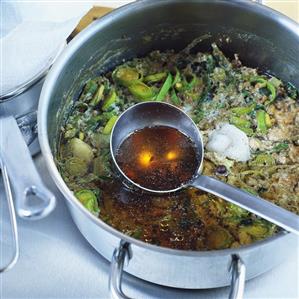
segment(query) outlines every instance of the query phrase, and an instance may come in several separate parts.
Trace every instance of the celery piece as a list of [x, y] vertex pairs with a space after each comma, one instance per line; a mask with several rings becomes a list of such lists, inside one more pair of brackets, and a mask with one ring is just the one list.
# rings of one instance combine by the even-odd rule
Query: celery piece
[[108, 121], [104, 128], [102, 133], [106, 135], [110, 134], [115, 123], [118, 117], [119, 116], [113, 115]]
[[103, 84], [98, 88], [98, 89], [94, 95], [90, 103], [90, 105], [94, 106], [96, 105], [102, 100], [105, 87]]
[[244, 107], [235, 107], [230, 110], [235, 114], [239, 116], [241, 115], [245, 115], [250, 113], [251, 112], [255, 109], [256, 105], [254, 102], [252, 105]]
[[266, 134], [267, 130], [266, 120], [265, 118], [266, 112], [263, 110], [258, 110], [256, 113], [257, 127], [257, 131], [263, 134]]
[[116, 101], [117, 99], [117, 95], [115, 91], [113, 89], [108, 95], [106, 99], [104, 101], [102, 108], [103, 111], [107, 111]]
[[178, 106], [181, 105], [181, 101], [180, 99], [177, 95], [174, 89], [171, 91], [171, 100], [173, 104]]
[[172, 75], [169, 73], [167, 77], [158, 94], [156, 98], [157, 101], [163, 101], [165, 98], [168, 92], [172, 85], [173, 79], [172, 80]]

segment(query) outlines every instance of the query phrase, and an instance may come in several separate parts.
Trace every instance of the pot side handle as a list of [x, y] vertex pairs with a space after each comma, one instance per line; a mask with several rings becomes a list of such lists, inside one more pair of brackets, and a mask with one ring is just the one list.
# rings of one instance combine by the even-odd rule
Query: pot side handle
[[[110, 269], [109, 283], [109, 287], [110, 295], [112, 299], [132, 299], [124, 294], [122, 290], [122, 279], [124, 264], [126, 259], [129, 261], [131, 257], [131, 253], [129, 249], [130, 244], [121, 240], [119, 247], [115, 249], [112, 257]], [[231, 283], [230, 288], [229, 299], [242, 299], [243, 297], [245, 282], [246, 269], [245, 265], [242, 260], [238, 255], [232, 255], [232, 260], [229, 269], [231, 273]]]
[[19, 129], [15, 119], [10, 116], [8, 117], [0, 118], [0, 157], [2, 164], [6, 167], [9, 179], [14, 191], [16, 210], [18, 214], [21, 218], [34, 220], [42, 218], [46, 216], [54, 209], [56, 200], [54, 196], [43, 183], [36, 169], [27, 146]]
[[112, 257], [110, 269], [109, 284], [109, 289], [111, 298], [116, 299], [130, 299], [132, 298], [126, 296], [123, 292], [122, 289], [122, 284], [121, 286], [123, 271], [124, 264], [126, 257], [129, 261], [130, 257], [129, 248], [129, 243], [127, 243], [123, 241], [121, 241], [119, 246], [120, 247], [115, 249]]

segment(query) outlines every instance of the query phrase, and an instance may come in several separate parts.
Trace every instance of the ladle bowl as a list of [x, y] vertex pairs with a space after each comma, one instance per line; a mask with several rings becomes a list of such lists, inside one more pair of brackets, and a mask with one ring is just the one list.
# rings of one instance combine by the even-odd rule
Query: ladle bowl
[[[191, 118], [184, 112], [180, 109], [170, 104], [162, 102], [156, 102], [145, 102], [134, 105], [122, 113], [116, 122], [112, 130], [110, 142], [110, 149], [113, 161], [122, 179], [123, 183], [131, 188], [155, 194], [173, 193], [187, 187], [194, 187], [215, 195], [223, 199], [239, 206], [279, 226], [289, 231], [299, 235], [299, 216], [296, 215], [270, 202], [211, 177], [207, 176], [201, 174], [203, 165], [204, 152], [204, 148], [202, 136], [198, 128]], [[126, 175], [117, 162], [116, 157], [117, 152], [124, 140], [133, 133], [144, 128], [156, 126], [164, 126], [176, 129], [190, 138], [193, 142], [197, 151], [198, 163], [196, 170], [191, 180], [182, 183], [174, 189], [168, 190], [161, 190], [149, 189], [135, 182]]]

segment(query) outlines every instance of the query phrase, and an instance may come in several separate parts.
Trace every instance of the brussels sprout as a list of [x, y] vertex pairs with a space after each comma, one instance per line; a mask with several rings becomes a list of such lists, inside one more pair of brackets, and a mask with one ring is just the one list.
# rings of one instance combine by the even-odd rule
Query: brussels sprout
[[102, 133], [106, 135], [110, 134], [115, 123], [118, 117], [119, 116], [113, 115], [108, 121], [103, 130]]
[[248, 234], [254, 238], [255, 239], [261, 239], [266, 237], [267, 236], [271, 233], [271, 231], [270, 227], [263, 222], [261, 221], [257, 221], [251, 225], [245, 226], [240, 227], [240, 231]]
[[108, 95], [103, 104], [102, 109], [103, 111], [107, 111], [116, 101], [117, 99], [117, 95], [115, 91], [113, 89]]
[[80, 139], [78, 138], [72, 138], [68, 143], [68, 149], [70, 153], [73, 157], [76, 157], [85, 162], [88, 163], [93, 159], [93, 152], [91, 147], [86, 143]]
[[212, 226], [207, 229], [206, 242], [206, 244], [209, 249], [222, 249], [230, 247], [233, 241], [233, 238], [229, 232], [225, 229], [219, 226]]
[[142, 82], [138, 82], [129, 86], [128, 88], [131, 94], [135, 96], [137, 99], [142, 100], [149, 100], [153, 98], [155, 94], [154, 93], [153, 89]]
[[75, 195], [80, 202], [91, 212], [96, 215], [98, 215], [100, 210], [98, 204], [97, 198], [94, 192], [90, 190], [86, 189], [83, 189], [75, 193]]
[[158, 73], [146, 76], [143, 81], [146, 83], [152, 83], [159, 82], [165, 78], [167, 77], [167, 73], [165, 72], [161, 72], [163, 73]]
[[137, 69], [129, 67], [123, 67], [116, 69], [116, 70], [113, 74], [113, 78], [122, 85], [127, 87], [135, 83], [141, 79], [141, 76]]
[[82, 176], [86, 174], [88, 170], [88, 166], [86, 162], [81, 159], [77, 157], [69, 157], [71, 158], [67, 158], [65, 162], [65, 169], [68, 174], [72, 176]]

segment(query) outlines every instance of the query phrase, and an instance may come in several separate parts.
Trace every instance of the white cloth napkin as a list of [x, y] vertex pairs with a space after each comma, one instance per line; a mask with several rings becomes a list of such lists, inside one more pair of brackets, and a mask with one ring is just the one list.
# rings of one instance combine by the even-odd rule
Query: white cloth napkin
[[0, 96], [14, 90], [19, 86], [27, 82], [43, 70], [50, 66], [59, 51], [65, 43], [68, 36], [76, 26], [82, 16], [91, 8], [94, 1], [85, 2], [65, 1], [53, 1], [41, 0], [37, 2], [13, 1], [1, 1], [1, 8], [2, 12], [0, 28], [1, 69], [0, 88]]

